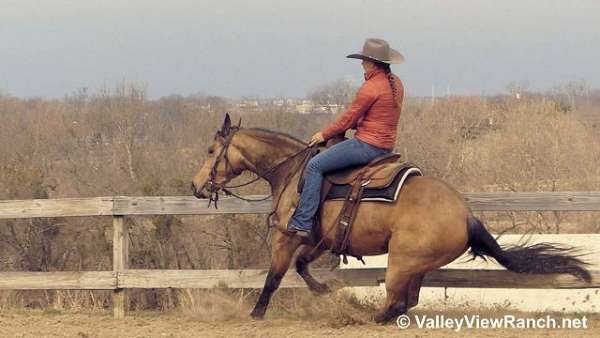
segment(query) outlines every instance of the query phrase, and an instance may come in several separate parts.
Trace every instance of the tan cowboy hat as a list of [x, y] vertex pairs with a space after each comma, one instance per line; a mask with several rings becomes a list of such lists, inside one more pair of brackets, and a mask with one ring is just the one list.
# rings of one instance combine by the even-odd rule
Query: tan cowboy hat
[[365, 59], [377, 62], [381, 62], [391, 64], [399, 64], [404, 62], [404, 56], [399, 52], [391, 48], [385, 40], [381, 39], [373, 38], [369, 38], [364, 43], [362, 51], [360, 52], [348, 55], [347, 58]]

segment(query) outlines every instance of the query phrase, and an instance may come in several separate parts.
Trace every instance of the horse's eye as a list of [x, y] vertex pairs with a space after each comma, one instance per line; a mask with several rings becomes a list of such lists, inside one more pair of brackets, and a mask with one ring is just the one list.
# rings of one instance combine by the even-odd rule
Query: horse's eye
[[211, 148], [209, 148], [208, 153], [210, 154], [214, 154], [214, 150], [211, 146]]

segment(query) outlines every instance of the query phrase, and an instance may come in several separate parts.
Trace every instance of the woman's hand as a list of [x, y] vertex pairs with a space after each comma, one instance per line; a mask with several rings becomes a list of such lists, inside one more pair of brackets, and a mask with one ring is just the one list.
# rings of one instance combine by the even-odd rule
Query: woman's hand
[[322, 132], [318, 132], [312, 136], [310, 141], [309, 142], [309, 146], [312, 146], [319, 143], [324, 142], [324, 138]]

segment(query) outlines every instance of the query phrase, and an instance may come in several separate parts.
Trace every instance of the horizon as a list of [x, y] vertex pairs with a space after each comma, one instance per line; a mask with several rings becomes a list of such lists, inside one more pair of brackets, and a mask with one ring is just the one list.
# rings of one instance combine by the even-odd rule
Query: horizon
[[61, 0], [45, 3], [33, 0], [5, 0], [0, 17], [0, 38], [4, 42], [3, 57], [0, 63], [0, 91], [19, 97], [59, 98], [86, 87], [91, 93], [104, 88], [114, 88], [124, 81], [145, 86], [149, 98], [200, 93], [224, 97], [303, 97], [321, 85], [344, 79], [358, 87], [362, 81], [362, 70], [357, 60], [345, 59], [345, 55], [358, 51], [367, 37], [382, 37], [407, 57], [404, 64], [391, 67], [403, 79], [408, 96], [429, 97], [434, 86], [437, 98], [446, 93], [471, 96], [492, 96], [506, 93], [509, 83], [524, 83], [533, 91], [545, 91], [573, 81], [585, 81], [593, 88], [600, 88], [600, 31], [597, 26], [600, 2], [591, 0], [563, 1], [523, 1], [509, 0], [505, 2], [458, 0], [448, 2], [432, 0], [418, 2], [400, 1], [365, 2], [360, 0], [322, 2], [311, 0], [295, 3], [259, 0], [250, 4], [240, 0], [221, 1], [211, 0], [177, 0], [167, 3], [156, 0], [133, 0], [126, 3], [110, 0], [101, 2]]
[[[254, 100], [262, 101], [264, 100], [289, 99], [298, 101], [307, 100], [312, 101], [308, 94], [301, 96], [282, 96], [278, 95], [272, 96], [247, 95], [235, 96], [227, 96], [215, 95], [210, 93], [200, 92], [184, 94], [178, 93], [172, 93], [154, 97], [147, 95], [148, 89], [137, 83], [124, 83], [127, 87], [133, 85], [137, 89], [146, 92], [145, 98], [150, 101], [179, 97], [187, 99], [215, 97], [221, 99], [233, 101]], [[60, 100], [75, 96], [82, 95], [82, 89], [85, 93], [84, 96], [91, 97], [102, 92], [112, 95], [123, 83], [122, 81], [114, 86], [107, 87], [103, 87], [92, 90], [86, 87], [78, 88], [68, 93], [58, 96], [41, 96], [37, 95], [27, 96], [19, 96], [11, 93], [0, 88], [0, 97], [11, 97], [26, 100], [34, 100], [38, 99], [47, 100]], [[427, 94], [423, 95], [416, 95], [408, 93], [405, 97], [419, 99], [440, 99], [458, 97], [473, 97], [490, 98], [514, 96], [506, 87], [504, 90], [497, 93], [468, 93], [460, 94], [441, 91], [438, 93], [436, 88], [436, 95]], [[574, 81], [573, 80], [547, 88], [538, 90], [532, 90], [526, 87], [518, 92], [523, 96], [548, 96], [564, 94], [570, 90], [565, 89], [565, 85], [574, 84], [590, 85], [588, 82]], [[593, 87], [589, 86], [588, 94], [584, 95], [576, 94], [576, 96], [600, 96], [600, 87]]]

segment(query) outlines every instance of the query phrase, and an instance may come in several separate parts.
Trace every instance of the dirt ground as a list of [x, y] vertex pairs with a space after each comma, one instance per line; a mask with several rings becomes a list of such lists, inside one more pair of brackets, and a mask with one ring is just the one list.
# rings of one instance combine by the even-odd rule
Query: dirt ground
[[[0, 338], [37, 337], [74, 337], [81, 338], [104, 337], [110, 338], [184, 337], [342, 337], [462, 337], [600, 337], [600, 314], [571, 314], [567, 315], [553, 314], [552, 317], [579, 317], [586, 316], [588, 329], [464, 329], [457, 331], [450, 329], [433, 329], [419, 328], [414, 325], [407, 329], [399, 329], [395, 323], [383, 326], [368, 322], [336, 323], [334, 318], [293, 319], [277, 318], [270, 318], [260, 321], [238, 318], [223, 320], [203, 321], [192, 315], [177, 313], [162, 314], [158, 312], [148, 312], [132, 313], [124, 320], [113, 319], [110, 313], [70, 313], [28, 310], [30, 311], [12, 311], [0, 313]], [[451, 314], [447, 317], [460, 317], [462, 314]], [[416, 314], [432, 315], [432, 313], [421, 312]], [[515, 316], [527, 316], [521, 312]]]

